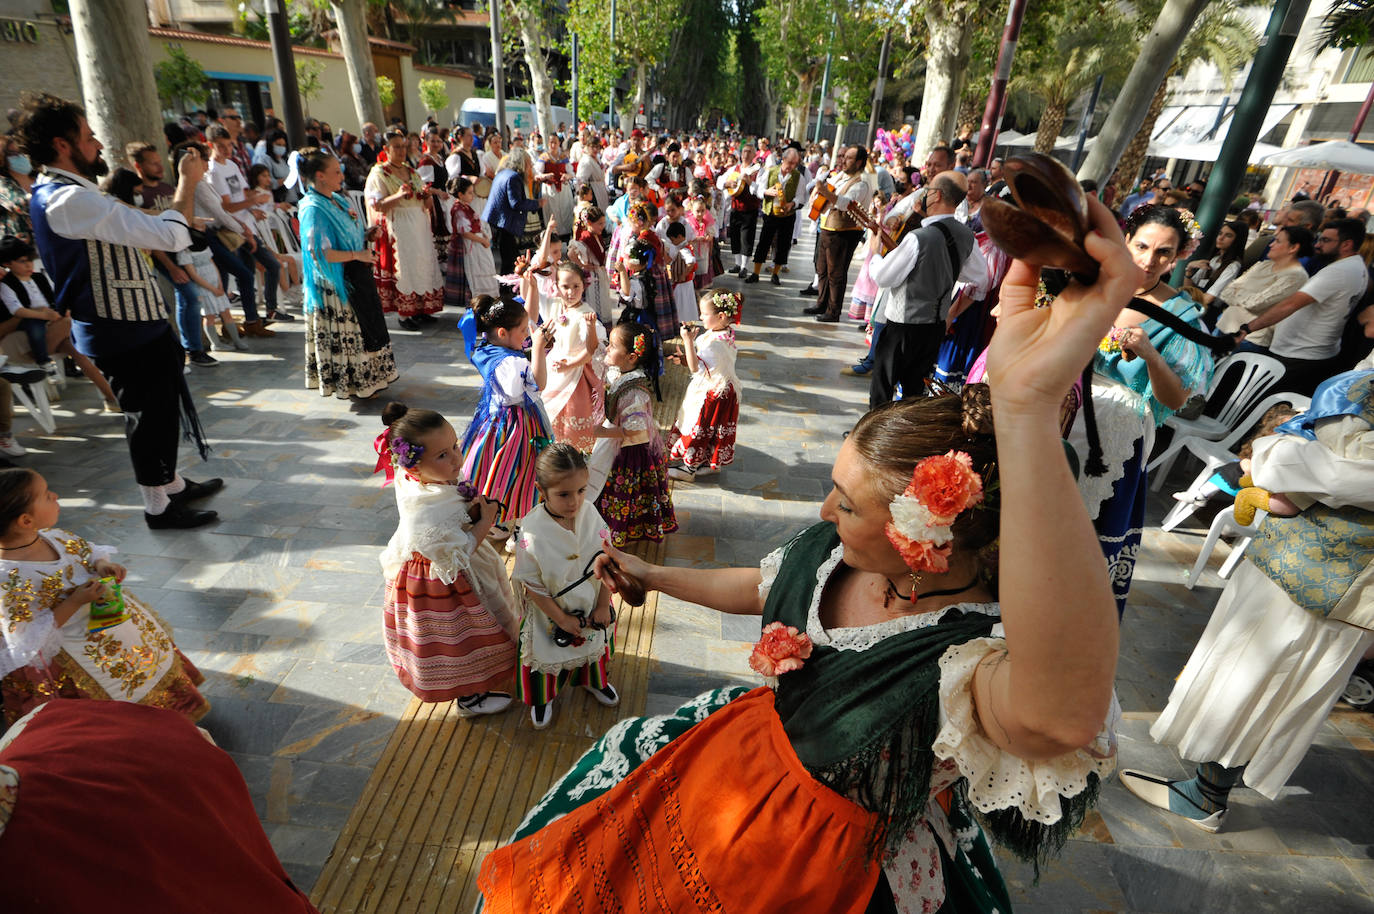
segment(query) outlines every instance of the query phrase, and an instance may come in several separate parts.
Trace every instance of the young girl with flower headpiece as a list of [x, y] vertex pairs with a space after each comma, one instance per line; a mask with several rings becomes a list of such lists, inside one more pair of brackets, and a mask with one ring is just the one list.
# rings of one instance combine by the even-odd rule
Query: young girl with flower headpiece
[[653, 415], [651, 376], [657, 372], [657, 353], [652, 344], [652, 331], [639, 323], [618, 323], [611, 332], [605, 355], [608, 377], [604, 426], [596, 431], [597, 441], [588, 462], [590, 477], [587, 498], [593, 501], [611, 531], [611, 542], [619, 548], [634, 540], [660, 541], [678, 527], [667, 484], [667, 455]]
[[530, 708], [533, 727], [544, 730], [552, 721], [554, 698], [568, 684], [585, 687], [600, 704], [613, 707], [620, 703], [618, 692], [609, 682], [607, 668], [614, 639], [611, 591], [593, 574], [593, 564], [609, 534], [603, 520], [587, 498], [588, 472], [582, 453], [567, 443], [554, 443], [539, 455], [535, 469], [542, 502], [524, 515], [516, 542], [512, 579], [522, 590], [526, 608], [521, 626], [518, 687], [521, 700]]
[[449, 238], [444, 300], [446, 306], [469, 308], [473, 298], [479, 295], [498, 296], [499, 290], [494, 261], [491, 251], [491, 231], [472, 207], [475, 198], [475, 184], [467, 176], [455, 176], [449, 183], [449, 192], [454, 201], [451, 213], [451, 233]]
[[[658, 233], [653, 230], [651, 209], [648, 203], [639, 201], [629, 206], [626, 221], [629, 227], [629, 243], [621, 250], [618, 263], [621, 297], [632, 300], [639, 296], [640, 306], [647, 314], [646, 323], [655, 329], [659, 346], [678, 333], [678, 321], [673, 298], [673, 287], [667, 273], [668, 256]], [[632, 287], [632, 278], [637, 281], [638, 289]]]
[[518, 613], [502, 559], [486, 539], [499, 510], [499, 503], [482, 495], [462, 478], [462, 455], [453, 426], [437, 413], [392, 401], [381, 413], [385, 431], [377, 438], [378, 470], [386, 470], [388, 482], [395, 480], [399, 524], [380, 558], [387, 584], [384, 611], [384, 641], [388, 656], [403, 685], [424, 702], [456, 701], [462, 715], [494, 714], [510, 706], [511, 695], [495, 689], [510, 682], [515, 668]]
[[607, 267], [607, 251], [603, 241], [606, 219], [604, 212], [593, 203], [581, 202], [576, 209], [573, 238], [566, 247], [568, 258], [581, 267], [587, 284], [584, 299], [595, 312], [602, 323], [608, 326], [614, 322], [613, 301]]
[[685, 324], [681, 330], [686, 367], [693, 373], [671, 435], [672, 442], [671, 457], [682, 461], [683, 467], [669, 470], [669, 478], [690, 481], [701, 475], [713, 474], [733, 461], [734, 449], [740, 404], [741, 381], [735, 371], [737, 349], [732, 323], [742, 307], [742, 294], [714, 288], [703, 291], [698, 301], [700, 325]]
[[551, 419], [554, 439], [572, 444], [583, 452], [590, 451], [594, 441], [594, 432], [603, 419], [605, 331], [595, 313], [583, 300], [585, 285], [582, 272], [576, 264], [564, 259], [555, 268], [555, 296], [546, 309], [546, 328], [551, 328], [553, 340], [548, 356], [548, 377], [544, 392], [544, 402]]
[[546, 350], [550, 341], [546, 331], [534, 332], [529, 360], [524, 357], [523, 345], [530, 336], [530, 319], [522, 303], [482, 295], [474, 301], [473, 310], [479, 342], [470, 357], [484, 380], [478, 406], [462, 441], [463, 475], [484, 496], [501, 501], [493, 528], [495, 537], [510, 536], [510, 524], [519, 519], [536, 503], [534, 463], [540, 449], [551, 441], [551, 428], [540, 392], [546, 380]]
[[716, 220], [711, 211], [711, 201], [707, 188], [709, 184], [699, 186], [697, 181], [693, 181], [693, 195], [690, 199], [684, 217], [693, 230], [694, 236], [690, 243], [691, 249], [697, 265], [693, 279], [694, 287], [698, 292], [710, 286], [714, 277], [712, 267], [716, 230]]

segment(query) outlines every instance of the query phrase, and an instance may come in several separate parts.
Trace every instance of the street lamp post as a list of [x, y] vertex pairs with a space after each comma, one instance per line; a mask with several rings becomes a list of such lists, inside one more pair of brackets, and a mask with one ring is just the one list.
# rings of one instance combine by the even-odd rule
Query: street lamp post
[[504, 71], [499, 12], [500, 0], [489, 0], [491, 38], [493, 61], [493, 75], [497, 128], [503, 137], [507, 136], [506, 128], [505, 105]]
[[280, 116], [291, 148], [300, 148], [304, 143], [304, 122], [284, 4], [284, 0], [265, 0], [267, 24], [272, 51], [280, 105]]

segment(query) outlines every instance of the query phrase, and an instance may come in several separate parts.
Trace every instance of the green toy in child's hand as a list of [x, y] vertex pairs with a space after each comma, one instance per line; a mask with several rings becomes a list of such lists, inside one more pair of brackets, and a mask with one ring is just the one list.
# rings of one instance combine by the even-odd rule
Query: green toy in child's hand
[[120, 584], [114, 576], [107, 576], [100, 579], [105, 589], [105, 598], [90, 603], [90, 616], [88, 624], [88, 631], [101, 631], [119, 624], [127, 618], [127, 611]]

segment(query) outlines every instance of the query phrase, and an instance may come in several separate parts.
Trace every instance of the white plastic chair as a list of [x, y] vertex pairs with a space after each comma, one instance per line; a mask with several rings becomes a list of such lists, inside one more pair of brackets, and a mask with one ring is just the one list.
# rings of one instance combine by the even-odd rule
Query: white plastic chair
[[1173, 429], [1173, 440], [1146, 468], [1153, 480], [1150, 484], [1151, 491], [1159, 492], [1182, 448], [1183, 437], [1196, 437], [1206, 441], [1217, 441], [1229, 451], [1260, 419], [1273, 404], [1290, 403], [1297, 411], [1305, 410], [1312, 401], [1299, 393], [1276, 393], [1264, 398], [1264, 392], [1274, 386], [1283, 373], [1282, 361], [1258, 352], [1240, 352], [1219, 364], [1212, 386], [1213, 391], [1233, 359], [1262, 359], [1276, 368], [1276, 374], [1270, 375], [1264, 363], [1242, 364], [1240, 382], [1214, 420], [1211, 416], [1200, 416], [1196, 419], [1182, 419], [1172, 414], [1163, 424]]
[[3, 378], [11, 384], [13, 398], [26, 408], [33, 418], [44, 431], [51, 435], [57, 428], [47, 393], [47, 373], [42, 369], [10, 364], [5, 364], [0, 367], [0, 378]]
[[1219, 576], [1223, 579], [1227, 579], [1237, 565], [1268, 515], [1267, 511], [1257, 510], [1255, 517], [1250, 525], [1241, 525], [1236, 521], [1233, 510], [1228, 508], [1219, 513], [1213, 521], [1206, 539], [1190, 572], [1186, 586], [1190, 590], [1195, 587], [1219, 539], [1223, 536], [1239, 536], [1240, 538], [1233, 544], [1231, 552], [1219, 571]]
[[1215, 442], [1211, 442], [1194, 436], [1187, 436], [1177, 442], [1181, 450], [1185, 450], [1203, 461], [1204, 467], [1188, 488], [1172, 496], [1178, 502], [1167, 514], [1161, 524], [1161, 530], [1167, 532], [1174, 529], [1203, 506], [1210, 497], [1221, 489], [1208, 481], [1216, 469], [1236, 459], [1235, 455], [1228, 449]]
[[[1280, 379], [1284, 372], [1283, 364], [1274, 357], [1255, 352], [1243, 352], [1230, 355], [1216, 366], [1211, 386], [1206, 395], [1209, 407], [1221, 384], [1234, 378], [1235, 384], [1227, 399], [1215, 416], [1203, 415], [1195, 419], [1184, 419], [1176, 415], [1166, 418], [1164, 425], [1175, 430], [1176, 435], [1193, 435], [1210, 440], [1220, 440], [1237, 425], [1241, 418], [1264, 393]], [[1151, 471], [1164, 460], [1162, 455], [1148, 466]]]
[[365, 222], [367, 221], [367, 210], [365, 196], [363, 191], [351, 190], [346, 193], [349, 199], [355, 208], [359, 218]]

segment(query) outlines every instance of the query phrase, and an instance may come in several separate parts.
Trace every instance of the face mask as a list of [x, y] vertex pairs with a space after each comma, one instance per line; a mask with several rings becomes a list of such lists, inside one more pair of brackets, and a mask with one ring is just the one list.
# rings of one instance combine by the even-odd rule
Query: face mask
[[351, 146], [353, 155], [357, 155], [361, 154], [362, 148], [362, 143], [355, 143]]
[[285, 144], [274, 144], [273, 147], [274, 154], [279, 157], [284, 156], [288, 150]]
[[32, 173], [32, 165], [27, 155], [9, 155], [7, 158], [7, 165], [9, 170], [15, 174], [26, 175]]

